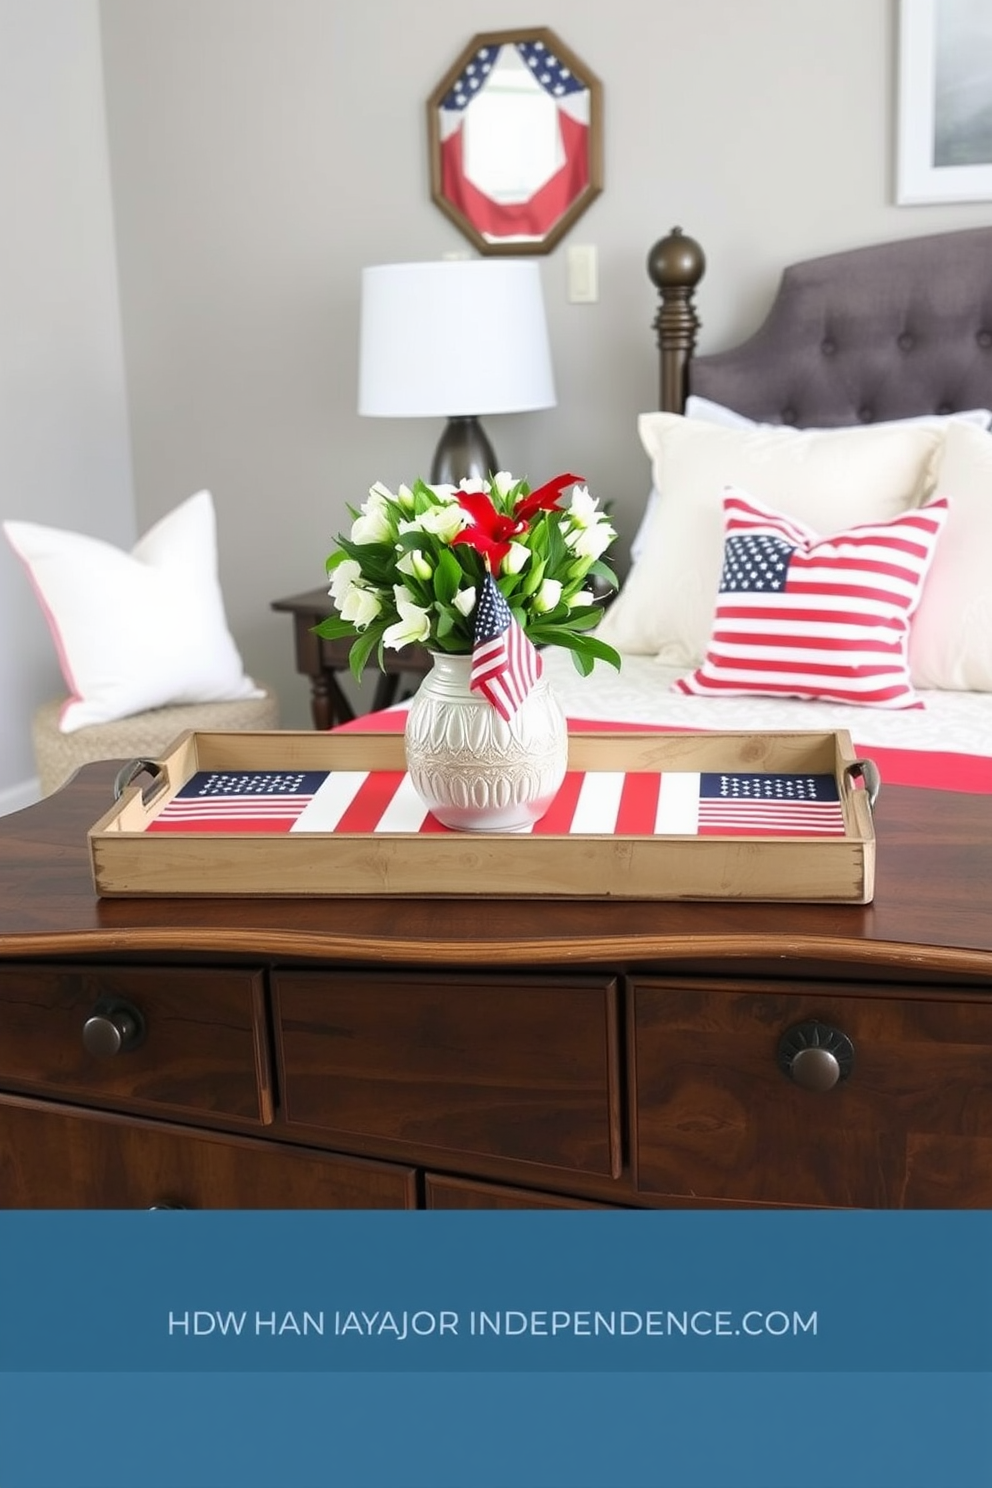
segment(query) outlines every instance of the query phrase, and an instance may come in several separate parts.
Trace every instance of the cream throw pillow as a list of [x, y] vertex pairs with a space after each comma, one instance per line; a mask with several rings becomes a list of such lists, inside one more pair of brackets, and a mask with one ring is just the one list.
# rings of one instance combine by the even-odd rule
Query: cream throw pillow
[[86, 535], [19, 521], [3, 522], [5, 536], [24, 563], [48, 620], [70, 698], [60, 714], [60, 728], [65, 733], [166, 705], [245, 699], [264, 695], [244, 672], [241, 658], [228, 629], [217, 573], [215, 515], [210, 492], [201, 490], [164, 517], [145, 534], [130, 553]]
[[992, 435], [972, 426], [958, 424], [947, 429], [937, 480], [937, 495], [948, 498], [949, 513], [912, 627], [909, 649], [911, 674], [916, 687], [992, 692]]
[[743, 487], [755, 497], [827, 537], [863, 522], [885, 521], [927, 498], [933, 491], [943, 432], [934, 427], [897, 425], [834, 430], [797, 430], [790, 428], [726, 428], [674, 414], [642, 413], [637, 429], [652, 463], [653, 485], [660, 494], [643, 537], [640, 554], [615, 601], [606, 612], [596, 634], [620, 651], [655, 655], [667, 665], [699, 666], [706, 651], [719, 584], [723, 552], [723, 491], [728, 485]]

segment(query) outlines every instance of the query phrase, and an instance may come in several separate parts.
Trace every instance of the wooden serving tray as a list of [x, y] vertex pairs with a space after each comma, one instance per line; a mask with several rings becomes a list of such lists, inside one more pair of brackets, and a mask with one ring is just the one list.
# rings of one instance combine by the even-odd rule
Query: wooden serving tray
[[872, 810], [878, 779], [871, 761], [859, 761], [846, 731], [741, 733], [575, 732], [569, 735], [569, 771], [642, 777], [671, 772], [714, 772], [833, 776], [843, 818], [834, 836], [717, 835], [657, 834], [654, 829], [559, 832], [538, 826], [533, 833], [483, 834], [436, 830], [321, 831], [230, 829], [149, 828], [199, 771], [403, 772], [403, 736], [383, 733], [286, 731], [258, 733], [192, 731], [179, 736], [160, 761], [135, 760], [119, 775], [119, 799], [87, 833], [95, 888], [101, 896], [264, 896], [543, 897], [868, 903], [874, 894], [875, 842]]

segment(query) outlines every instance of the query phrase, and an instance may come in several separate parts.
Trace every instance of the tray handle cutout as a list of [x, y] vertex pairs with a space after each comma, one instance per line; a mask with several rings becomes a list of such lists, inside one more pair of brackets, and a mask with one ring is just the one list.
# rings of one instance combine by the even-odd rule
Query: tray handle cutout
[[141, 793], [143, 805], [149, 805], [167, 785], [167, 775], [161, 762], [137, 756], [124, 764], [115, 778], [113, 792], [115, 802], [120, 800], [126, 791], [136, 780], [139, 775], [146, 772], [152, 776], [152, 781], [143, 787]]
[[856, 760], [847, 766], [844, 773], [847, 777], [861, 779], [868, 798], [869, 807], [873, 812], [880, 792], [881, 784], [880, 772], [873, 761], [867, 759]]

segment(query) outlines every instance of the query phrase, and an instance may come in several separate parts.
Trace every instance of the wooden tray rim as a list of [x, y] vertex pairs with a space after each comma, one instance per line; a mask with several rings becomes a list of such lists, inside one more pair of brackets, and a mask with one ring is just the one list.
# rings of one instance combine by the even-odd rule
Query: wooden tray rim
[[[424, 839], [413, 833], [309, 832], [305, 834], [170, 832], [167, 838], [146, 832], [146, 825], [198, 770], [203, 768], [290, 769], [275, 758], [249, 764], [201, 764], [199, 758], [202, 747], [216, 748], [219, 742], [235, 742], [239, 755], [258, 742], [266, 752], [274, 741], [299, 741], [308, 755], [316, 745], [340, 753], [367, 746], [388, 760], [372, 767], [396, 769], [403, 765], [403, 734], [353, 729], [323, 734], [308, 730], [235, 731], [185, 730], [155, 759], [146, 762], [162, 769], [166, 782], [149, 793], [136, 779], [87, 832], [90, 842], [101, 839], [176, 843], [209, 840], [275, 844], [311, 840], [330, 842], [368, 839], [380, 843], [414, 844]], [[569, 730], [570, 769], [574, 750], [591, 753], [592, 762], [581, 765], [582, 769], [617, 769], [619, 761], [606, 755], [608, 750], [628, 754], [645, 747], [663, 752], [699, 742], [709, 753], [711, 745], [751, 746], [756, 739], [834, 749], [833, 773], [838, 783], [846, 829], [843, 837], [746, 835], [733, 834], [733, 841], [771, 848], [777, 844], [802, 842], [818, 848], [846, 844], [868, 844], [874, 841], [874, 819], [867, 795], [855, 782], [854, 771], [865, 761], [856, 754], [848, 730], [665, 731], [629, 729]], [[452, 833], [431, 837], [434, 845], [448, 840], [540, 842], [718, 842], [732, 839], [714, 833], [702, 839], [694, 834], [550, 833]], [[727, 764], [706, 766], [710, 770], [786, 769], [784, 765], [733, 760]], [[131, 831], [119, 823], [141, 802], [143, 823]], [[332, 761], [296, 766], [313, 769], [334, 769]], [[829, 773], [830, 765], [825, 761], [817, 767], [819, 773]]]

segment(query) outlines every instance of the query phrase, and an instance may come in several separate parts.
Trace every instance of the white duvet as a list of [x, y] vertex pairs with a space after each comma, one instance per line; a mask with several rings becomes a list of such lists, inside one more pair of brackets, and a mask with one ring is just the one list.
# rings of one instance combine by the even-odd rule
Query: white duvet
[[924, 708], [897, 711], [801, 700], [752, 697], [718, 699], [690, 697], [670, 692], [670, 683], [686, 669], [662, 665], [651, 656], [625, 655], [620, 673], [599, 661], [588, 678], [580, 677], [567, 651], [549, 647], [541, 653], [545, 671], [569, 720], [607, 721], [706, 730], [848, 730], [855, 745], [992, 756], [992, 693], [929, 691], [920, 693]]

